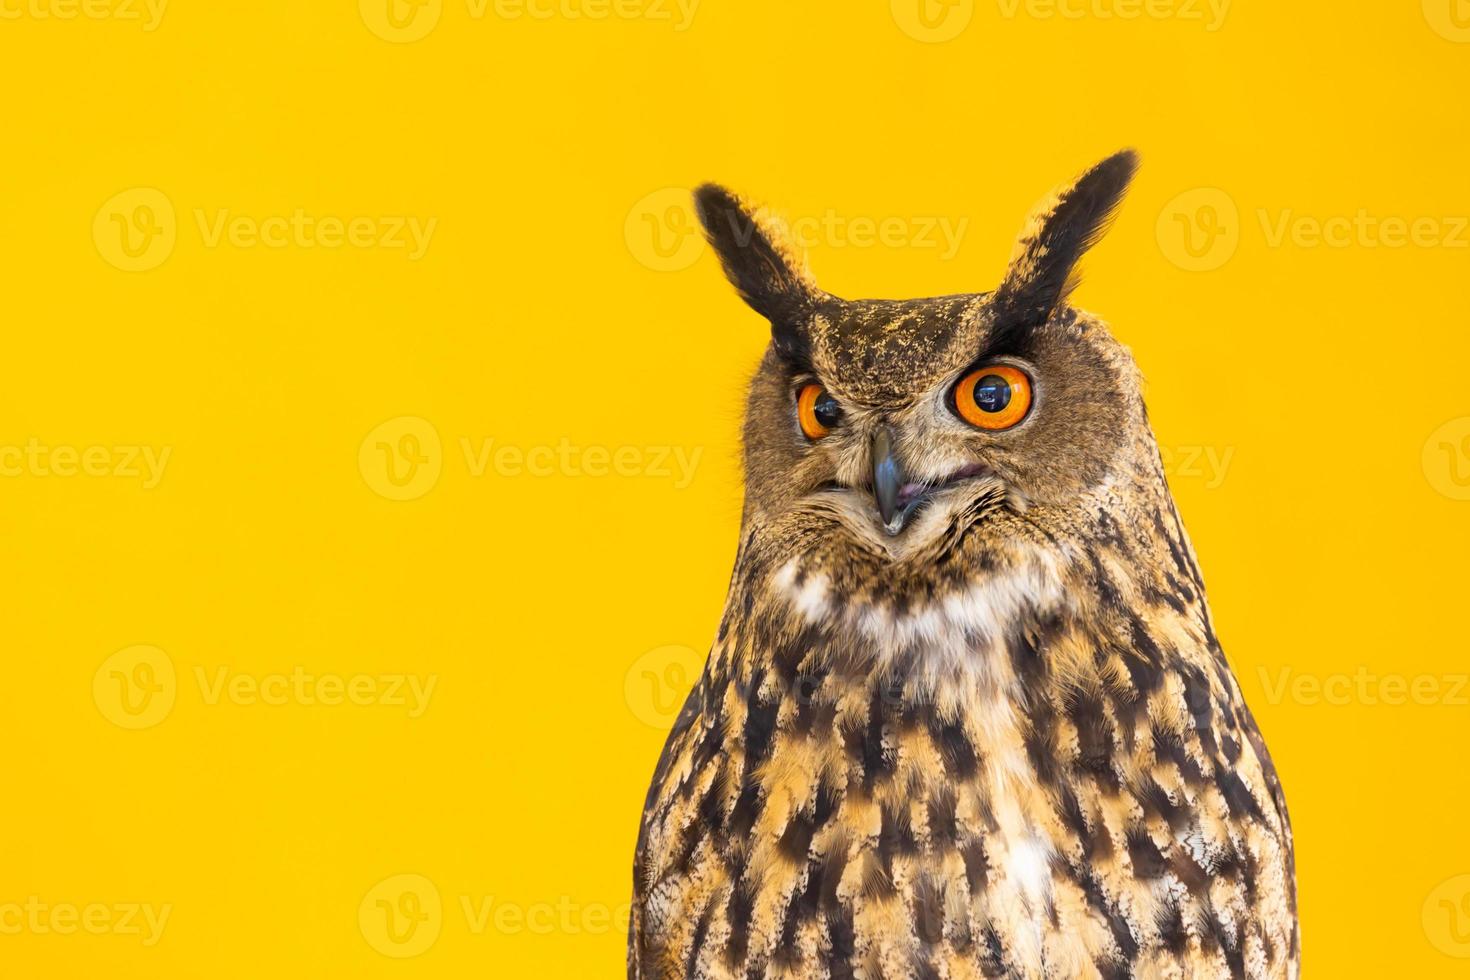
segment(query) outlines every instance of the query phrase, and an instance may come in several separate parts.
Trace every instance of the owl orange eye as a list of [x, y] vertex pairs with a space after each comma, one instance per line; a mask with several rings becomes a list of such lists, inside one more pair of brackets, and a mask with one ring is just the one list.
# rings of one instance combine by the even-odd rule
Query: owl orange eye
[[991, 365], [974, 371], [961, 380], [954, 390], [954, 402], [957, 413], [968, 423], [982, 429], [996, 431], [1012, 428], [1026, 417], [1032, 404], [1032, 389], [1030, 380], [1026, 374], [1018, 369], [1007, 365]]
[[808, 439], [815, 441], [828, 435], [840, 420], [842, 413], [840, 405], [820, 384], [808, 384], [801, 389], [798, 395], [798, 419], [802, 430]]

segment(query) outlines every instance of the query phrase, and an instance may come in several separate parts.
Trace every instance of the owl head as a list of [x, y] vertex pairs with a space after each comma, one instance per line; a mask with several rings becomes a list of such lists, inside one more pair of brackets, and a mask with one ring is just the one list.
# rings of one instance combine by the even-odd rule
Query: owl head
[[707, 185], [695, 192], [698, 215], [730, 281], [749, 305], [770, 322], [773, 337], [750, 390], [745, 431], [747, 522], [787, 524], [808, 514], [812, 522], [900, 558], [922, 539], [984, 523], [994, 515], [1040, 509], [1062, 524], [1095, 508], [1095, 492], [1124, 470], [1136, 471], [1141, 447], [1153, 447], [1132, 359], [1101, 322], [1067, 306], [1080, 257], [1103, 235], [1137, 168], [1136, 154], [1127, 150], [1103, 161], [1055, 192], [1037, 209], [1024, 229], [1002, 283], [991, 292], [915, 300], [845, 300], [819, 289], [783, 238], [778, 224], [719, 186]]

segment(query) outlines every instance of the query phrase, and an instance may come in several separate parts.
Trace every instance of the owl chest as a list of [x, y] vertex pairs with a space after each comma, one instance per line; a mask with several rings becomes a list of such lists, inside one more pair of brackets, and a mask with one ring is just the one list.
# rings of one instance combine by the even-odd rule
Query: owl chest
[[[680, 828], [666, 827], [667, 855], [681, 871], [664, 879], [653, 906], [667, 910], [666, 926], [694, 963], [712, 955], [704, 975], [772, 975], [765, 968], [776, 962], [828, 963], [834, 955], [870, 964], [870, 975], [909, 977], [917, 953], [979, 968], [983, 975], [1037, 976], [1058, 942], [1054, 902], [1058, 854], [1071, 848], [1060, 836], [1026, 748], [1024, 710], [1002, 685], [978, 684], [963, 692], [963, 706], [951, 717], [895, 688], [876, 683], [811, 690], [807, 696], [764, 705], [754, 690], [741, 723], [706, 729], [709, 736], [742, 735], [713, 754], [708, 772], [692, 780], [712, 795], [692, 794]], [[743, 969], [721, 974], [737, 954]], [[711, 924], [703, 933], [689, 928], [702, 917]]]
[[[703, 692], [701, 715], [671, 743], [672, 760], [650, 823], [648, 928], [700, 976], [781, 976], [775, 965], [804, 964], [814, 977], [838, 961], [861, 969], [859, 976], [909, 977], [921, 962], [949, 976], [1110, 976], [1122, 963], [1197, 976], [1277, 976], [1294, 948], [1287, 916], [1259, 911], [1291, 907], [1286, 838], [1260, 793], [1265, 785], [1250, 756], [1240, 755], [1238, 733], [1210, 732], [1208, 716], [1188, 711], [1202, 700], [1183, 696], [1174, 711], [1174, 674], [1150, 698], [1123, 690], [1126, 668], [1079, 681], [1076, 665], [1105, 664], [1118, 641], [1056, 616], [1056, 592], [1022, 581], [1013, 588], [990, 586], [933, 614], [920, 611], [901, 624], [872, 617], [845, 625], [860, 631], [814, 636], [794, 624], [758, 639], [732, 630], [732, 646], [761, 651]], [[835, 604], [807, 581], [797, 612], [829, 616]], [[1222, 780], [1218, 751], [1238, 760], [1245, 800]], [[1264, 821], [1241, 819], [1265, 807]]]
[[[923, 692], [882, 669], [856, 680], [809, 671], [801, 684], [783, 691], [759, 677], [722, 721], [706, 735], [726, 740], [702, 782], [719, 797], [689, 811], [705, 813], [705, 820], [684, 830], [706, 838], [693, 846], [696, 869], [683, 880], [695, 889], [724, 881], [751, 955], [762, 957], [793, 943], [815, 950], [842, 938], [847, 925], [875, 949], [924, 948], [942, 940], [979, 952], [991, 947], [1009, 963], [1042, 962], [1057, 854], [1068, 847], [1047, 815], [1052, 809], [1026, 744], [1029, 719], [1009, 668], [994, 667], [939, 690]], [[948, 642], [933, 657], [957, 655]], [[884, 975], [904, 976], [895, 961]]]

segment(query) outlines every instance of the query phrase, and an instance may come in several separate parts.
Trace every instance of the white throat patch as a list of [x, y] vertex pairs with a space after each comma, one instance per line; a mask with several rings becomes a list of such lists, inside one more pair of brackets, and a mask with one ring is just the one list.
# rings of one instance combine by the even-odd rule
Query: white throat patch
[[800, 559], [788, 561], [770, 578], [770, 590], [808, 624], [825, 623], [836, 632], [849, 630], [873, 642], [882, 660], [918, 653], [924, 672], [933, 679], [985, 669], [989, 653], [1004, 637], [1006, 629], [1024, 613], [1044, 613], [1060, 608], [1066, 599], [1062, 586], [1062, 559], [1053, 551], [1032, 546], [1014, 568], [983, 575], [967, 586], [924, 607], [900, 613], [883, 601], [852, 601], [834, 592], [827, 576], [820, 573], [801, 574]]

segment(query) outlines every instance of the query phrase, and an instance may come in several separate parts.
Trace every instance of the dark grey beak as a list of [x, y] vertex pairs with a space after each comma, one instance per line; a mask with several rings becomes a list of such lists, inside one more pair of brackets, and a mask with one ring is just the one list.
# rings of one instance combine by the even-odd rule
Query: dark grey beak
[[874, 434], [872, 445], [873, 491], [884, 529], [890, 535], [896, 535], [902, 530], [911, 509], [900, 505], [901, 492], [905, 482], [905, 475], [895, 454], [891, 432], [884, 426]]

